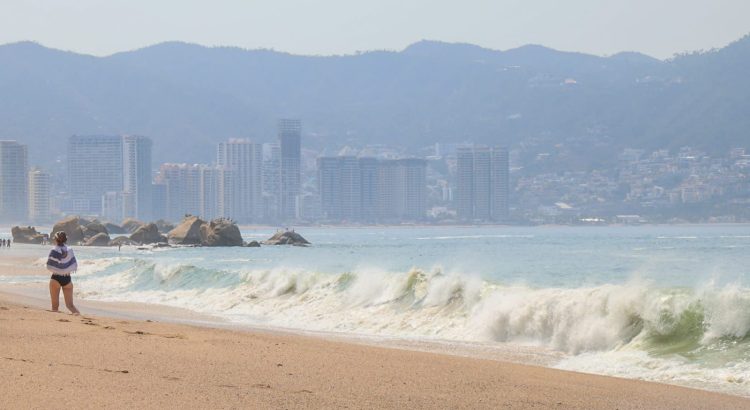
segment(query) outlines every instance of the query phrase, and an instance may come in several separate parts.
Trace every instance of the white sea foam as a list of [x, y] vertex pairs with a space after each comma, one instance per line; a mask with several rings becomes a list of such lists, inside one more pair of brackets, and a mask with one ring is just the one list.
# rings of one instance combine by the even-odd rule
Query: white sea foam
[[[539, 346], [565, 352], [569, 357], [559, 364], [563, 368], [684, 384], [705, 382], [719, 390], [746, 388], [750, 380], [750, 290], [737, 284], [720, 287], [712, 283], [696, 288], [659, 288], [646, 280], [634, 280], [626, 284], [568, 288], [538, 288], [522, 285], [505, 285], [486, 281], [476, 276], [444, 271], [439, 267], [425, 270], [415, 268], [402, 273], [362, 267], [345, 274], [329, 274], [292, 266], [271, 268], [224, 271], [201, 268], [187, 260], [178, 262], [113, 258], [86, 263], [79, 287], [84, 297], [107, 300], [123, 300], [170, 305], [222, 316], [241, 323], [315, 331], [340, 332], [348, 334], [469, 342], [500, 342]], [[693, 374], [705, 369], [699, 378]]]

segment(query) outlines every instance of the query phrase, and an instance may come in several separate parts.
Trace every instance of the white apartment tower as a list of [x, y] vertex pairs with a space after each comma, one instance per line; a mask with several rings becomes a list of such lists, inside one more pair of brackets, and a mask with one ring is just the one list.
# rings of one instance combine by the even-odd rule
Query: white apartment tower
[[260, 220], [263, 216], [262, 179], [262, 170], [263, 158], [261, 145], [242, 139], [233, 139], [219, 144], [217, 150], [217, 165], [225, 171], [233, 173], [232, 184], [232, 190], [222, 190], [225, 195], [219, 200], [224, 202], [222, 216], [230, 218], [239, 222], [251, 222]]
[[282, 119], [278, 121], [278, 135], [280, 147], [280, 184], [279, 217], [283, 220], [292, 220], [298, 217], [297, 200], [300, 194], [301, 184], [301, 121], [296, 119]]
[[29, 220], [34, 223], [47, 222], [51, 221], [51, 211], [50, 204], [51, 178], [50, 174], [43, 171], [37, 168], [33, 168], [29, 173], [28, 178], [28, 211]]
[[122, 137], [123, 151], [123, 193], [128, 194], [123, 197], [128, 199], [124, 204], [124, 217], [134, 217], [143, 220], [150, 220], [152, 216], [152, 195], [151, 191], [152, 183], [152, 141], [148, 137], [127, 135]]

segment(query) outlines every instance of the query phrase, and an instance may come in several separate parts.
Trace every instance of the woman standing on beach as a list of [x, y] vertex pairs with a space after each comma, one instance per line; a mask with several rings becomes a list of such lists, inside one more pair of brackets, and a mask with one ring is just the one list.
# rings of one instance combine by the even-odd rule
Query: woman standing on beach
[[47, 263], [47, 268], [52, 274], [49, 284], [52, 308], [52, 312], [58, 312], [59, 304], [59, 297], [60, 289], [62, 289], [66, 306], [74, 316], [81, 314], [73, 304], [73, 286], [70, 274], [77, 270], [77, 262], [73, 250], [68, 248], [65, 244], [68, 241], [65, 232], [59, 231], [54, 234], [54, 240], [57, 244], [50, 252]]

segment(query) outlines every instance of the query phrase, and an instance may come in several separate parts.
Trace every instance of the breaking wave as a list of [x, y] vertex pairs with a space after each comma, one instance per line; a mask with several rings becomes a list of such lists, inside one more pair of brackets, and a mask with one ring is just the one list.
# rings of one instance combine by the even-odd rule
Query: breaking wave
[[[203, 268], [189, 263], [167, 264], [136, 259], [99, 262], [100, 271], [82, 276], [80, 288], [84, 297], [109, 300], [123, 300], [170, 305], [222, 316], [238, 322], [257, 325], [351, 334], [469, 342], [500, 342], [538, 346], [564, 352], [567, 358], [560, 367], [631, 377], [687, 383], [668, 372], [678, 370], [682, 378], [690, 368], [709, 369], [725, 369], [710, 381], [746, 390], [750, 385], [750, 289], [737, 285], [718, 287], [710, 283], [700, 288], [659, 288], [646, 281], [575, 288], [542, 288], [489, 282], [476, 276], [447, 273], [438, 268], [429, 270], [415, 269], [397, 274], [369, 268], [336, 275], [294, 268], [220, 270]], [[632, 361], [608, 362], [613, 355]]]

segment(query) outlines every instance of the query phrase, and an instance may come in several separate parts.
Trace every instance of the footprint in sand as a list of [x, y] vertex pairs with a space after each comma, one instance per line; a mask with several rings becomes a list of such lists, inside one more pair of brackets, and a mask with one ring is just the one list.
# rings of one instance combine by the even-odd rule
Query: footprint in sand
[[250, 387], [256, 388], [269, 389], [271, 389], [271, 386], [268, 384], [255, 384]]
[[59, 319], [56, 321], [61, 322], [70, 322], [70, 320], [64, 319]]

